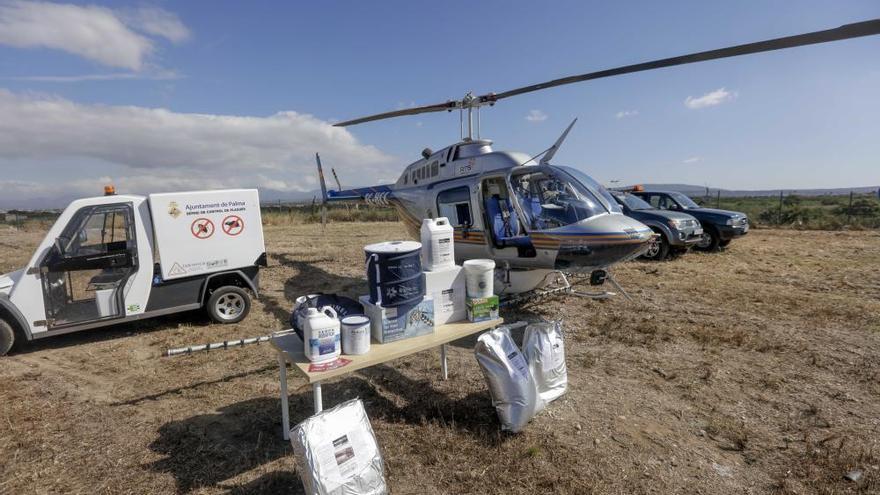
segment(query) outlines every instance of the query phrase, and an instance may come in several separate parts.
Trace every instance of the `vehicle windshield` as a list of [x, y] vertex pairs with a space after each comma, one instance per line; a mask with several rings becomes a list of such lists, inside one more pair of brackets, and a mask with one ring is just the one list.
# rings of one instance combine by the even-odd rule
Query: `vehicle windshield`
[[687, 196], [681, 193], [677, 192], [671, 192], [670, 195], [683, 209], [696, 209], [701, 207]]
[[511, 182], [515, 195], [525, 216], [525, 220], [530, 229], [541, 230], [569, 225], [608, 211], [598, 199], [595, 194], [582, 184], [561, 172], [548, 167], [535, 167], [535, 171], [511, 176]]
[[624, 204], [631, 210], [645, 210], [654, 209], [654, 207], [640, 198], [637, 197], [631, 194], [621, 193], [623, 194], [615, 194], [614, 197]]

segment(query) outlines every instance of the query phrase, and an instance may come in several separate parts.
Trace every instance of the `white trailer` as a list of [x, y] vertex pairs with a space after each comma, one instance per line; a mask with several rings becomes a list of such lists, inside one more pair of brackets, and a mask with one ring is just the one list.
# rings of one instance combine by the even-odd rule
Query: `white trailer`
[[259, 266], [266, 266], [266, 256], [257, 190], [219, 190], [155, 194], [144, 196], [112, 194], [74, 201], [65, 209], [36, 250], [26, 268], [0, 276], [0, 355], [7, 353], [16, 339], [30, 340], [168, 314], [203, 308], [218, 323], [236, 323], [248, 315], [251, 302], [249, 292], [257, 295]]

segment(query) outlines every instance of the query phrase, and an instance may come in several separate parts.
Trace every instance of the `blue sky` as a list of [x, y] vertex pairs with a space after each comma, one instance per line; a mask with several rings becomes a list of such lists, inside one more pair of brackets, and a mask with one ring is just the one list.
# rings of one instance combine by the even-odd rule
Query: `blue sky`
[[[0, 0], [0, 133], [0, 207], [88, 193], [108, 179], [136, 192], [202, 187], [257, 186], [276, 196], [315, 188], [312, 153], [319, 150], [349, 184], [390, 180], [426, 146], [439, 148], [458, 139], [457, 114], [426, 114], [334, 130], [327, 123], [407, 106], [461, 97], [467, 91], [498, 91], [566, 75], [815, 30], [880, 17], [880, 4], [872, 0], [844, 2], [383, 2], [112, 2], [56, 4]], [[603, 182], [673, 182], [748, 189], [867, 186], [880, 184], [880, 36], [635, 74], [548, 90], [506, 100], [483, 112], [483, 136], [493, 138], [496, 148], [536, 153], [550, 145], [573, 117], [580, 120], [554, 162], [576, 166]]]

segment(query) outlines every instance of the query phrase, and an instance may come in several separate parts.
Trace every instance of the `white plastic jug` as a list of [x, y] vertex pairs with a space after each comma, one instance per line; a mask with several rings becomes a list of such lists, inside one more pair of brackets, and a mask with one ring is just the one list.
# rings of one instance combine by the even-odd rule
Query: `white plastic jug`
[[467, 297], [472, 298], [482, 298], [491, 297], [494, 292], [494, 275], [495, 261], [488, 259], [475, 259], [471, 260], [466, 260], [462, 265], [464, 269], [466, 277], [466, 287]]
[[311, 362], [318, 363], [335, 360], [341, 353], [341, 339], [340, 324], [336, 313], [331, 306], [326, 306], [320, 309], [308, 308], [305, 315], [303, 328], [304, 338], [304, 354]]
[[421, 242], [422, 246], [422, 269], [426, 271], [433, 271], [449, 267], [454, 266], [455, 262], [454, 253], [454, 231], [447, 218], [442, 217], [435, 219], [424, 219], [420, 231]]

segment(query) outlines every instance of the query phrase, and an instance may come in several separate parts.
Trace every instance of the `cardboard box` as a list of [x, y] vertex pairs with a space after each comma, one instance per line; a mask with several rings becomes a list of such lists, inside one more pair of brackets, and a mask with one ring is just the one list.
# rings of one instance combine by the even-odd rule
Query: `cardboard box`
[[364, 314], [370, 318], [371, 334], [374, 341], [381, 343], [386, 343], [413, 337], [434, 333], [434, 305], [433, 298], [427, 296], [417, 303], [409, 305], [396, 307], [384, 307], [371, 303], [368, 296], [361, 296], [359, 300], [364, 309]]
[[468, 320], [472, 322], [481, 322], [499, 318], [499, 296], [492, 296], [487, 298], [468, 298], [466, 303]]
[[454, 266], [432, 271], [424, 271], [423, 275], [426, 294], [434, 299], [434, 315], [435, 325], [441, 325], [466, 319], [467, 315], [466, 308], [466, 284], [464, 271], [461, 266]]

